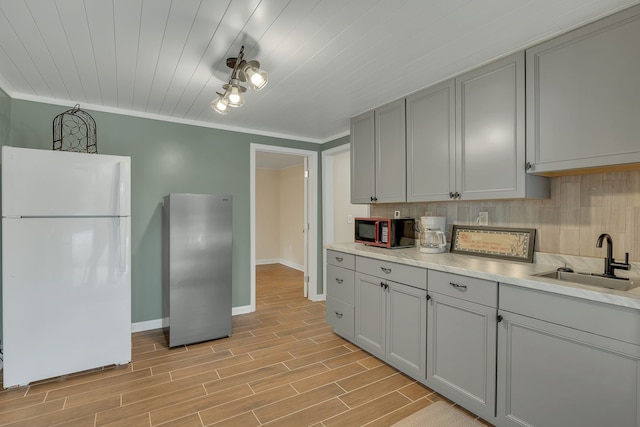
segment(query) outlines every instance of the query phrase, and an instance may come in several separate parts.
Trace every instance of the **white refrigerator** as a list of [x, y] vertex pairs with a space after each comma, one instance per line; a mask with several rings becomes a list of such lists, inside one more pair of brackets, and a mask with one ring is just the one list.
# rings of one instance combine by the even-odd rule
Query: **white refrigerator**
[[5, 388], [27, 384], [34, 381], [109, 365], [129, 363], [131, 359], [130, 157], [28, 149], [2, 146], [2, 283], [3, 351], [4, 361], [3, 384]]

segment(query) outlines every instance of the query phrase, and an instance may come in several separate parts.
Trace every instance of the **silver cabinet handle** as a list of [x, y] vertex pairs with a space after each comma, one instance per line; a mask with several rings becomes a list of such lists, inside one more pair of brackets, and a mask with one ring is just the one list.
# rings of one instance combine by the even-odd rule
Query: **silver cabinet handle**
[[380, 267], [383, 272], [387, 274], [388, 274], [393, 270], [390, 268]]
[[461, 290], [465, 290], [467, 289], [467, 285], [455, 284], [457, 283], [450, 282], [449, 284], [453, 287]]
[[340, 320], [343, 316], [343, 314], [338, 312], [335, 312], [335, 314]]
[[335, 257], [335, 258], [337, 262], [341, 262], [345, 259], [342, 257]]
[[342, 284], [344, 280], [342, 279], [337, 278], [335, 279], [338, 284]]

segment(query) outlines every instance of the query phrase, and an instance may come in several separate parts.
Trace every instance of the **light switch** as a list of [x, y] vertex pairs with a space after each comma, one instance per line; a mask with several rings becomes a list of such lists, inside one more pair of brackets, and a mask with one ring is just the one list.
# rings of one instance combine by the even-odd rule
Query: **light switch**
[[349, 224], [353, 223], [353, 215], [347, 215], [347, 220], [348, 224]]

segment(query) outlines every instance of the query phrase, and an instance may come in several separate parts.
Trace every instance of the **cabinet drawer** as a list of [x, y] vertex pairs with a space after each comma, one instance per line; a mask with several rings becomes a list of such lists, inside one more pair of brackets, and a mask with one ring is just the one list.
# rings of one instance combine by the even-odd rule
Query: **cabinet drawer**
[[327, 295], [337, 299], [341, 300], [350, 304], [354, 304], [354, 280], [355, 272], [344, 268], [328, 265], [327, 268]]
[[379, 260], [358, 256], [356, 259], [356, 271], [377, 277], [390, 280], [425, 290], [427, 289], [427, 270], [423, 268], [415, 267]]
[[514, 286], [500, 283], [500, 309], [553, 323], [623, 341], [640, 346], [640, 310], [593, 301]]
[[335, 331], [346, 338], [353, 340], [354, 336], [354, 306], [331, 297], [327, 295], [326, 302], [326, 319], [327, 323], [334, 327]]
[[353, 270], [355, 269], [355, 256], [351, 254], [348, 254], [331, 250], [327, 250], [327, 262], [329, 265], [333, 265]]
[[492, 307], [497, 307], [497, 297], [498, 287], [497, 283], [481, 279], [433, 270], [428, 270], [428, 290], [461, 299]]

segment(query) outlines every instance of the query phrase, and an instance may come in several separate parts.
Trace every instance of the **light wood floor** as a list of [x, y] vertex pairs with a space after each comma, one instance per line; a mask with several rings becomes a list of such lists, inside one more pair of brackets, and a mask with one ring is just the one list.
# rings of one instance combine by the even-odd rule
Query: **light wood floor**
[[0, 426], [45, 426], [86, 427], [101, 426], [178, 426], [182, 427], [225, 426], [387, 426], [432, 403], [443, 398], [334, 334], [324, 319], [324, 302], [310, 302], [302, 297], [302, 273], [277, 264], [257, 267], [257, 312], [233, 317], [233, 337], [168, 350], [161, 329], [133, 334], [133, 361], [128, 366], [114, 367], [62, 377], [0, 392]]

